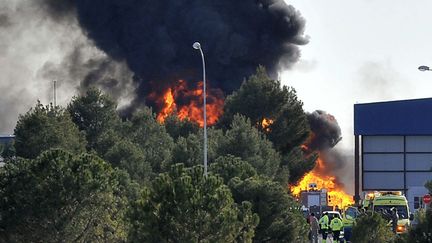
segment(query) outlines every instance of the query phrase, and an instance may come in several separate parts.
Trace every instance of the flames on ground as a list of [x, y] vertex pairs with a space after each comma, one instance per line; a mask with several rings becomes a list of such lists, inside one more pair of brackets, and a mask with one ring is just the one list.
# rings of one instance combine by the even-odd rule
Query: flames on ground
[[290, 188], [294, 196], [299, 196], [302, 190], [308, 190], [310, 183], [315, 183], [317, 186], [316, 190], [326, 189], [329, 197], [329, 206], [337, 206], [341, 208], [354, 203], [352, 196], [346, 193], [343, 183], [339, 181], [337, 172], [340, 168], [345, 166], [347, 162], [338, 156], [333, 156], [339, 152], [331, 149], [342, 139], [340, 128], [334, 116], [324, 111], [318, 110], [308, 114], [308, 120], [312, 131], [310, 136], [306, 143], [302, 145], [302, 149], [306, 156], [310, 156], [314, 153], [318, 153], [318, 157], [314, 169], [308, 173], [301, 179], [297, 185], [292, 185]]
[[[158, 95], [155, 91], [148, 96], [148, 99], [153, 101], [159, 109], [157, 120], [162, 124], [169, 115], [177, 115], [178, 118], [182, 120], [187, 119], [198, 124], [202, 128], [204, 124], [203, 113], [203, 82], [199, 82], [195, 87], [190, 87], [187, 82], [183, 80], [180, 80], [164, 90], [162, 95]], [[210, 126], [216, 123], [223, 112], [224, 99], [222, 91], [218, 89], [207, 89], [206, 99], [207, 103], [206, 105], [207, 115], [207, 124]]]
[[338, 206], [339, 208], [343, 208], [346, 206], [354, 203], [352, 196], [346, 193], [344, 190], [343, 184], [340, 183], [335, 176], [328, 174], [326, 168], [325, 161], [318, 157], [317, 162], [315, 168], [304, 176], [297, 186], [292, 186], [291, 189], [292, 194], [296, 197], [299, 197], [302, 190], [307, 190], [310, 183], [314, 183], [317, 185], [316, 190], [327, 189], [328, 194], [329, 198], [329, 206]]

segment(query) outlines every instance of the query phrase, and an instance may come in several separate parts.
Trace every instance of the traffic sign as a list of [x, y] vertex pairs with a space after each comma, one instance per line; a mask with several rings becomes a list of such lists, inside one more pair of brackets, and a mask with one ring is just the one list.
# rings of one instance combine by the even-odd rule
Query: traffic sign
[[429, 204], [431, 202], [432, 198], [430, 194], [427, 194], [423, 196], [423, 201], [425, 204]]

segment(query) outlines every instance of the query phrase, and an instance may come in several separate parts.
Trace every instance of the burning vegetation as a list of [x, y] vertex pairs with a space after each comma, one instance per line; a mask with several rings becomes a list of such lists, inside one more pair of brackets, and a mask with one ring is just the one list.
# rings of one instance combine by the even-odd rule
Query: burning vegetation
[[274, 120], [270, 119], [264, 118], [261, 123], [261, 126], [264, 132], [270, 132], [271, 130], [270, 126], [274, 123]]
[[[173, 84], [164, 91], [163, 94], [158, 96], [155, 92], [150, 94], [148, 98], [154, 102], [159, 109], [159, 112], [156, 119], [162, 124], [169, 115], [176, 115], [179, 119], [183, 120], [187, 119], [198, 124], [202, 128], [204, 124], [203, 115], [203, 83], [200, 81], [196, 87], [189, 87], [187, 82], [183, 80], [179, 80], [178, 82]], [[211, 126], [216, 123], [223, 112], [224, 99], [222, 91], [218, 89], [208, 89], [206, 96], [207, 102], [206, 106], [207, 116], [207, 124]]]

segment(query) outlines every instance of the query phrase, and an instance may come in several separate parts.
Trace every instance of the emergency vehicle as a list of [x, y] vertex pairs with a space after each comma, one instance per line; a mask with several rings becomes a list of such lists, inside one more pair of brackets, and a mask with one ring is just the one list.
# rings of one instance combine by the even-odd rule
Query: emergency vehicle
[[414, 217], [414, 215], [410, 213], [407, 199], [401, 192], [397, 191], [387, 191], [383, 192], [368, 193], [369, 202], [363, 204], [370, 208], [376, 212], [384, 213], [387, 215], [391, 215], [391, 211], [394, 207], [397, 211], [399, 218], [397, 226], [397, 234], [405, 233], [410, 225]]

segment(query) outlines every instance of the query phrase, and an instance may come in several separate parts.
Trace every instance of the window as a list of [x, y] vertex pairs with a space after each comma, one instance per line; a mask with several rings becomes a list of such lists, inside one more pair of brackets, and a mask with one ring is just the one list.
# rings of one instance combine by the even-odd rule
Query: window
[[418, 209], [423, 207], [423, 197], [421, 196], [415, 196], [414, 199], [414, 209]]

